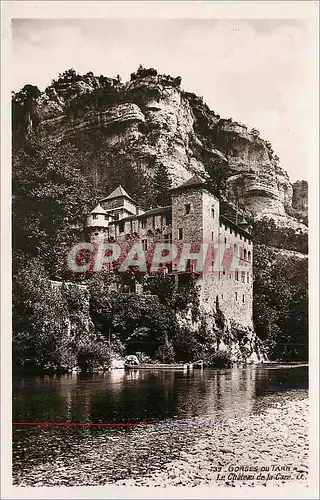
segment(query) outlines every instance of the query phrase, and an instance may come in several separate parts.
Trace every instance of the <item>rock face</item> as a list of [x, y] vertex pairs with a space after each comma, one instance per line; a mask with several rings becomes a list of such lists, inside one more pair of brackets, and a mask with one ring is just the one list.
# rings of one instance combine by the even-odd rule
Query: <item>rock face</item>
[[282, 168], [268, 143], [261, 139], [255, 130], [248, 131], [246, 126], [233, 122], [220, 121], [218, 125], [218, 145], [228, 159], [229, 164], [235, 173], [229, 178], [230, 194], [242, 205], [255, 213], [271, 213], [284, 216], [286, 207], [291, 205], [292, 199], [292, 188], [288, 175]]
[[305, 181], [297, 181], [292, 185], [293, 189], [293, 194], [291, 212], [295, 217], [302, 222], [306, 223], [308, 219], [308, 183]]
[[[119, 78], [115, 79], [94, 76], [91, 72], [81, 77], [71, 70], [64, 73], [42, 93], [33, 91], [32, 96], [22, 91], [14, 96], [14, 103], [23, 115], [23, 122], [31, 130], [40, 129], [57, 141], [71, 141], [90, 133], [103, 135], [103, 148], [111, 153], [112, 158], [123, 158], [143, 171], [147, 176], [152, 177], [158, 164], [166, 168], [174, 186], [180, 184], [194, 174], [205, 173], [210, 163], [220, 161], [228, 170], [227, 195], [230, 201], [242, 208], [248, 213], [258, 218], [266, 216], [272, 218], [281, 226], [287, 225], [305, 231], [302, 221], [307, 209], [307, 182], [301, 181], [291, 184], [287, 173], [282, 167], [270, 143], [260, 138], [258, 129], [248, 130], [245, 125], [230, 119], [223, 119], [206, 105], [203, 100], [195, 95], [181, 90], [181, 78], [158, 74], [157, 70], [140, 67], [127, 83], [121, 83]], [[115, 168], [112, 159], [105, 169]]]

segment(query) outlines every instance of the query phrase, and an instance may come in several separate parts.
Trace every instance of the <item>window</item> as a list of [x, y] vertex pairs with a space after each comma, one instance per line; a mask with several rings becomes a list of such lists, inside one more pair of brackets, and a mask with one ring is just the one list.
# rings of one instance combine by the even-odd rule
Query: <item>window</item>
[[235, 270], [235, 280], [239, 281], [239, 271], [237, 270]]
[[235, 298], [236, 302], [238, 298], [238, 294], [236, 291], [235, 293]]
[[154, 215], [152, 218], [152, 227], [155, 228], [155, 220], [156, 220]]
[[141, 222], [141, 227], [142, 229], [146, 228], [146, 219], [142, 219]]
[[195, 265], [193, 261], [189, 259], [188, 258], [186, 265], [186, 271], [190, 273], [196, 272], [195, 271]]
[[188, 203], [186, 204], [185, 205], [185, 214], [190, 214], [191, 210], [191, 205], [192, 204]]
[[178, 231], [178, 239], [181, 240], [183, 239], [183, 229], [179, 228]]
[[239, 256], [239, 248], [237, 244], [234, 244], [234, 254], [237, 256]]
[[224, 267], [223, 270], [223, 275], [226, 275], [226, 271]]
[[172, 221], [172, 214], [166, 214], [165, 217], [165, 225], [167, 226], [171, 225]]
[[119, 222], [119, 231], [120, 233], [124, 232], [124, 222]]
[[251, 263], [251, 253], [252, 252], [248, 251], [248, 262]]
[[243, 293], [242, 297], [242, 301], [244, 304], [245, 300], [245, 296]]
[[214, 231], [212, 231], [212, 241], [214, 241]]
[[109, 217], [110, 216], [106, 215], [104, 216], [105, 220], [108, 220]]
[[98, 215], [96, 214], [92, 214], [92, 218], [94, 219], [98, 219]]
[[241, 273], [241, 282], [244, 283], [245, 283], [245, 273], [243, 270]]
[[211, 209], [211, 213], [213, 218], [215, 217], [215, 210], [213, 206]]
[[244, 260], [247, 260], [247, 250], [245, 249], [244, 248], [243, 255]]
[[169, 234], [165, 234], [164, 237], [164, 242], [167, 243], [172, 243], [172, 235], [171, 233]]
[[224, 241], [225, 245], [227, 242], [227, 238], [225, 236]]
[[250, 283], [250, 275], [248, 271], [247, 274], [247, 283]]
[[147, 239], [142, 239], [142, 247], [143, 251], [147, 251], [147, 247], [148, 247], [147, 243]]

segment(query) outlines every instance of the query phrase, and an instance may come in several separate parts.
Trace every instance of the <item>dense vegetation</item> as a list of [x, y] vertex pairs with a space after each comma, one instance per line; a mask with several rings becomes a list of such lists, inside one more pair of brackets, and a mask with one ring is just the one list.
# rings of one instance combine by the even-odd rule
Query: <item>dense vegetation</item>
[[250, 223], [253, 231], [253, 235], [256, 243], [261, 244], [267, 244], [270, 246], [277, 248], [285, 248], [285, 249], [306, 254], [308, 253], [308, 235], [301, 230], [296, 230], [289, 227], [278, 227], [274, 220], [265, 216], [261, 219], [256, 219], [258, 220], [251, 219]]
[[259, 338], [263, 341], [271, 359], [308, 360], [308, 259], [304, 256], [292, 254], [291, 252], [281, 252], [263, 245], [256, 245], [254, 253], [254, 325]]

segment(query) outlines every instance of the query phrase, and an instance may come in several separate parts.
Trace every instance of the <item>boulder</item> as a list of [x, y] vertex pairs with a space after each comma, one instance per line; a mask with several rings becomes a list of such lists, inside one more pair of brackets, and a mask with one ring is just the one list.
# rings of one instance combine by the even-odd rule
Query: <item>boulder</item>
[[111, 361], [111, 369], [124, 369], [124, 365], [125, 363], [123, 359], [121, 358], [113, 358]]
[[125, 358], [125, 363], [130, 365], [137, 366], [139, 365], [139, 361], [137, 357], [138, 356], [132, 355], [130, 355]]

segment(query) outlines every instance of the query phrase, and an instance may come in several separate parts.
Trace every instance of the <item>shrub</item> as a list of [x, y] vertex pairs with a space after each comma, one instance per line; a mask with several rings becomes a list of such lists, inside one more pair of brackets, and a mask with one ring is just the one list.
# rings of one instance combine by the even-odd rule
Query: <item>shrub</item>
[[80, 344], [78, 348], [77, 357], [77, 363], [80, 368], [84, 371], [90, 371], [94, 368], [100, 366], [109, 366], [111, 361], [111, 347], [103, 340], [98, 340], [95, 335], [89, 339], [85, 338]]
[[170, 341], [169, 340], [167, 334], [164, 339], [164, 341], [162, 345], [160, 345], [155, 355], [156, 359], [158, 359], [163, 363], [173, 363], [175, 359], [175, 354], [172, 342]]
[[207, 363], [208, 366], [216, 368], [228, 368], [232, 366], [232, 362], [231, 360], [230, 353], [227, 351], [223, 351], [219, 350], [210, 356], [208, 356]]

